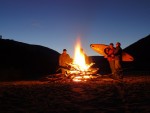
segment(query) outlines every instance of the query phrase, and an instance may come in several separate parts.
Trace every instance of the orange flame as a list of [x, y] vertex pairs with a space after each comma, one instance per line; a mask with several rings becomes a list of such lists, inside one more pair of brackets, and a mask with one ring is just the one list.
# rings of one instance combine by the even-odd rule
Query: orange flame
[[80, 40], [77, 40], [77, 42], [75, 48], [75, 53], [74, 57], [73, 64], [77, 65], [77, 68], [82, 71], [84, 71], [88, 70], [89, 66], [87, 65], [85, 60], [85, 56], [82, 50]]

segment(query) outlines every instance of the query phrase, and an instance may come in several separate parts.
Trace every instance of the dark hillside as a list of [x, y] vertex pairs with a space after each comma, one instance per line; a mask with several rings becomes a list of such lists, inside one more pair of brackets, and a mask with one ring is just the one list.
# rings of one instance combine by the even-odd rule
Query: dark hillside
[[98, 73], [102, 74], [106, 74], [110, 73], [110, 69], [109, 64], [107, 60], [107, 59], [102, 56], [90, 56], [91, 61], [94, 63], [95, 63], [92, 67], [96, 68], [100, 68], [99, 69]]
[[135, 70], [139, 70], [148, 71], [150, 70], [150, 59], [149, 61], [150, 57], [150, 52], [149, 54], [150, 48], [150, 35], [146, 36], [145, 38], [143, 38], [136, 42], [124, 49], [124, 51], [125, 51], [131, 54], [132, 56], [133, 54], [134, 59], [135, 59], [133, 63], [131, 63]]
[[44, 75], [51, 74], [55, 73], [56, 70], [58, 65], [58, 61], [59, 53], [53, 50], [42, 46], [36, 45], [32, 45], [7, 39], [0, 39], [0, 52], [1, 50], [0, 59], [0, 80], [5, 80], [30, 79], [34, 79], [40, 77]]

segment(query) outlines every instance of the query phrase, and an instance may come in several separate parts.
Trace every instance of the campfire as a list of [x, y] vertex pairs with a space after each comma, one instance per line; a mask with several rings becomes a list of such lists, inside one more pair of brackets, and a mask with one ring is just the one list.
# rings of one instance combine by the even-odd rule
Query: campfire
[[97, 72], [99, 69], [97, 68], [93, 68], [91, 67], [95, 64], [93, 62], [89, 64], [86, 62], [86, 55], [81, 47], [81, 44], [79, 40], [78, 40], [75, 46], [75, 50], [73, 62], [69, 64], [67, 64], [71, 67], [69, 71], [68, 72], [68, 76], [74, 81], [86, 81], [88, 79], [95, 78], [98, 76], [95, 76]]

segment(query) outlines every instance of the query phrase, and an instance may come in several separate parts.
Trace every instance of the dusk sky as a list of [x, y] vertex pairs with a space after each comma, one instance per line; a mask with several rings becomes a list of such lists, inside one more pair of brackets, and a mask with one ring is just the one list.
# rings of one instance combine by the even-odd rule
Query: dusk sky
[[121, 42], [123, 48], [125, 48], [133, 43], [146, 36], [150, 34], [150, 0], [0, 0], [0, 35], [2, 35], [4, 39], [10, 39], [21, 42], [37, 45], [41, 45], [52, 49], [58, 51], [60, 54], [65, 47], [72, 58], [74, 53], [74, 48], [77, 38], [80, 37], [82, 46], [85, 52], [88, 56], [92, 56], [99, 55], [90, 48], [90, 44], [99, 43], [104, 44], [108, 44], [111, 42], [116, 43], [117, 41]]

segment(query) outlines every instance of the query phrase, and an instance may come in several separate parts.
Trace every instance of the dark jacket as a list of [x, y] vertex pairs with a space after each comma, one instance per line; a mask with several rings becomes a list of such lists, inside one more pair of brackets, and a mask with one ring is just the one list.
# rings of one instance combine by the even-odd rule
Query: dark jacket
[[122, 60], [122, 48], [119, 46], [117, 46], [114, 52], [115, 58], [115, 60]]

